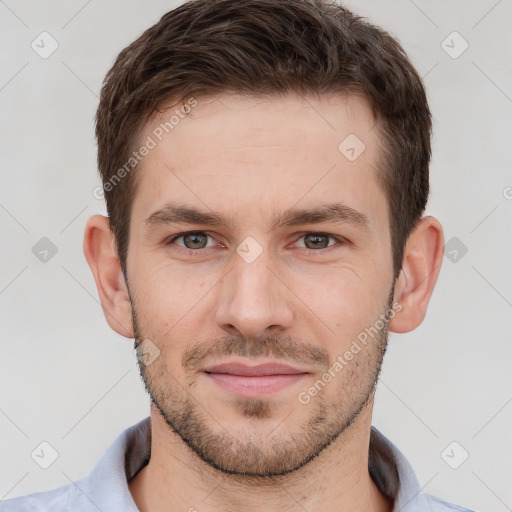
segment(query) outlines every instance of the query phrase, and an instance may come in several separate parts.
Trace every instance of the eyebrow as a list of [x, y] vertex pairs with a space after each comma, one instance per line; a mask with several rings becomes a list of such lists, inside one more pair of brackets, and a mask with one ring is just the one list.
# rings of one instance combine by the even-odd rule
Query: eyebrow
[[[305, 209], [296, 209], [292, 208], [279, 213], [275, 213], [270, 216], [270, 225], [269, 232], [279, 227], [287, 227], [305, 224], [314, 224], [328, 222], [339, 224], [349, 224], [370, 231], [370, 221], [366, 215], [342, 203], [330, 203], [315, 208]], [[164, 225], [177, 223], [206, 225], [214, 227], [222, 227], [229, 228], [233, 223], [233, 217], [227, 217], [217, 212], [208, 212], [199, 210], [193, 207], [174, 203], [169, 203], [151, 214], [145, 219], [144, 224], [146, 231], [151, 231], [155, 228]]]

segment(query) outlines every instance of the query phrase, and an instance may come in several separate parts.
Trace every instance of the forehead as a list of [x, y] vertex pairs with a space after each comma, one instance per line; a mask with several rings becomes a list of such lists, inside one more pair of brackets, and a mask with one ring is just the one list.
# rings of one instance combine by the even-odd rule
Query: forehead
[[132, 211], [132, 221], [141, 222], [171, 201], [203, 210], [224, 213], [225, 218], [255, 223], [272, 219], [293, 208], [306, 208], [341, 202], [366, 216], [372, 225], [380, 217], [387, 220], [387, 203], [376, 176], [379, 171], [378, 131], [369, 103], [361, 96], [334, 95], [315, 97], [301, 97], [291, 94], [278, 97], [259, 97], [223, 94], [212, 97], [195, 99], [186, 116], [179, 102], [147, 124], [142, 140], [152, 139], [154, 146], [141, 163], [139, 170], [141, 174]]

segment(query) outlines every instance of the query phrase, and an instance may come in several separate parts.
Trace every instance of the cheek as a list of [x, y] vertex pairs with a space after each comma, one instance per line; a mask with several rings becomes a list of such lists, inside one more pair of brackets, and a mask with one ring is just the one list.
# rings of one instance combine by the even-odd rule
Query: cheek
[[[307, 283], [303, 282], [301, 287], [297, 284], [293, 289], [304, 302], [297, 305], [314, 321], [322, 320], [318, 327], [324, 334], [317, 332], [321, 340], [327, 334], [325, 343], [329, 345], [329, 352], [338, 352], [347, 346], [367, 327], [373, 325], [386, 308], [389, 291], [382, 276], [358, 273], [351, 269], [340, 269], [330, 270], [323, 275], [318, 274]], [[313, 281], [315, 286], [310, 286]]]
[[[388, 293], [385, 268], [378, 268], [378, 262], [361, 256], [357, 262], [325, 265], [309, 263], [282, 264], [280, 271], [281, 276], [289, 289], [285, 290], [282, 297], [296, 313], [293, 329], [315, 332], [318, 342], [337, 350], [348, 344], [366, 327], [373, 324], [384, 310]], [[160, 339], [173, 339], [177, 345], [184, 346], [193, 335], [204, 328], [208, 329], [208, 322], [214, 322], [211, 315], [221, 298], [222, 288], [221, 281], [227, 270], [225, 262], [186, 263], [162, 261], [161, 256], [152, 258], [151, 253], [134, 262], [137, 267], [136, 283], [137, 295], [137, 312], [147, 335]]]
[[174, 264], [165, 263], [159, 264], [153, 264], [148, 258], [145, 262], [145, 269], [138, 267], [138, 273], [134, 281], [134, 287], [137, 291], [135, 300], [137, 309], [137, 314], [145, 330], [145, 334], [153, 336], [157, 339], [173, 337], [174, 333], [197, 329], [197, 314], [202, 310], [202, 306], [218, 279], [215, 272], [205, 273]]

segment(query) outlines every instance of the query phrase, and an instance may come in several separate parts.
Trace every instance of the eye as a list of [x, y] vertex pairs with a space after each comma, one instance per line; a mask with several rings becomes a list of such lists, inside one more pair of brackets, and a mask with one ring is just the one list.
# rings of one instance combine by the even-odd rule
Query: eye
[[[202, 249], [205, 249], [216, 246], [215, 241], [211, 235], [203, 231], [188, 232], [180, 233], [170, 238], [166, 243], [166, 245], [174, 244], [186, 250], [197, 252]], [[324, 249], [327, 249], [335, 245], [344, 243], [346, 241], [339, 237], [325, 233], [315, 232], [303, 233], [299, 240], [303, 244], [298, 246], [303, 249], [307, 249], [319, 252]], [[211, 243], [208, 246], [208, 239], [211, 239]]]
[[208, 238], [213, 239], [210, 235], [204, 232], [200, 231], [191, 232], [181, 233], [173, 237], [167, 241], [167, 244], [175, 243], [178, 240], [182, 239], [184, 244], [177, 243], [175, 244], [189, 250], [198, 249], [204, 249], [215, 245], [206, 245], [208, 242]]
[[324, 233], [307, 233], [303, 234], [299, 240], [304, 240], [304, 245], [300, 246], [303, 248], [310, 249], [325, 249], [336, 244], [329, 244], [329, 240], [333, 240], [342, 243], [343, 241], [341, 238], [331, 235]]

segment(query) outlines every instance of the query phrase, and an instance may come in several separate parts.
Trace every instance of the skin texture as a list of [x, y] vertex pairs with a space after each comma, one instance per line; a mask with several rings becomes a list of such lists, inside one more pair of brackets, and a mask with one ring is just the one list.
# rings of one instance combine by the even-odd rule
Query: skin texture
[[[106, 218], [97, 214], [88, 221], [84, 238], [84, 252], [95, 278], [107, 322], [117, 333], [150, 346], [157, 357], [149, 364], [139, 361], [140, 371], [151, 398], [152, 456], [148, 465], [130, 482], [130, 490], [140, 511], [171, 510], [291, 510], [390, 511], [392, 505], [380, 493], [368, 474], [368, 447], [375, 385], [390, 331], [407, 332], [421, 324], [440, 269], [443, 243], [442, 227], [434, 217], [424, 217], [408, 240], [401, 273], [394, 283], [387, 200], [376, 179], [379, 163], [379, 133], [367, 101], [361, 96], [334, 95], [303, 98], [295, 95], [261, 98], [225, 94], [199, 99], [196, 107], [143, 160], [141, 177], [132, 208], [126, 284]], [[203, 371], [207, 366], [229, 361], [253, 365], [272, 361], [288, 364], [305, 372], [296, 382], [278, 391], [247, 397], [222, 388]], [[328, 221], [272, 228], [272, 219], [286, 209], [308, 209], [339, 202], [367, 216], [366, 228], [357, 223]], [[229, 225], [145, 223], [149, 216], [170, 202], [225, 215]], [[365, 328], [383, 326], [307, 404], [297, 397], [320, 380]], [[365, 144], [365, 150], [352, 162], [338, 150], [339, 143], [353, 133]], [[390, 323], [376, 321], [396, 304]], [[162, 120], [155, 118], [147, 128], [147, 136]], [[191, 230], [199, 237], [171, 238]], [[245, 254], [258, 257], [249, 262]]]

